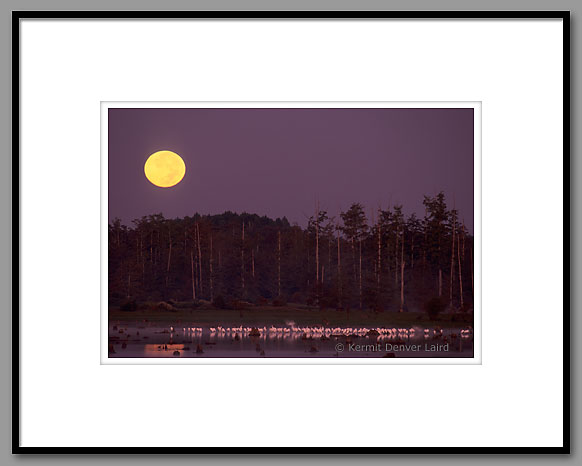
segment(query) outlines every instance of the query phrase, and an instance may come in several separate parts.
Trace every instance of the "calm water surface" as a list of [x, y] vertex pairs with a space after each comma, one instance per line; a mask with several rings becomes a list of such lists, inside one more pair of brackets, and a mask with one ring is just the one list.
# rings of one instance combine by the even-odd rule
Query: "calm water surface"
[[397, 357], [401, 358], [428, 357], [445, 358], [456, 357], [473, 358], [473, 333], [471, 328], [447, 329], [416, 327], [372, 330], [367, 328], [327, 328], [267, 327], [261, 328], [258, 335], [249, 328], [178, 327], [156, 323], [136, 323], [112, 322], [109, 326], [109, 356], [127, 358], [305, 358]]

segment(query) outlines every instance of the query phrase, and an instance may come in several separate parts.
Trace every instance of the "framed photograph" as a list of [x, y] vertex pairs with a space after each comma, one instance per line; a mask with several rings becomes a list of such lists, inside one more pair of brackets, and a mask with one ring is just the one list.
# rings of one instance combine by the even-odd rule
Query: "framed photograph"
[[103, 102], [102, 107], [102, 204], [102, 261], [102, 363], [263, 363], [387, 363], [480, 363], [480, 275], [480, 237], [473, 219], [480, 217], [480, 179], [480, 103], [400, 103], [314, 102], [272, 103], [169, 103]]
[[[32, 12], [13, 13], [14, 215], [15, 234], [13, 346], [13, 452], [126, 452], [147, 453], [308, 452], [414, 453], [423, 452], [569, 452], [569, 12]], [[355, 413], [364, 430], [337, 424], [343, 413]], [[262, 430], [260, 418], [279, 411], [273, 427]], [[311, 417], [330, 420], [315, 431], [304, 422]], [[440, 429], [428, 427], [436, 414]]]

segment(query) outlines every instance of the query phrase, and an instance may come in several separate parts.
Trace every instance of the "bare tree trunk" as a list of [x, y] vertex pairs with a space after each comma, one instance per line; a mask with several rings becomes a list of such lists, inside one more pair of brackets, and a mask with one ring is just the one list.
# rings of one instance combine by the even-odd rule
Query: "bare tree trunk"
[[427, 283], [426, 282], [426, 259], [427, 247], [428, 243], [427, 238], [428, 223], [427, 218], [428, 212], [426, 207], [425, 209], [425, 217], [423, 221], [424, 236], [423, 249], [423, 261], [422, 270], [423, 284]]
[[154, 267], [153, 248], [153, 231], [151, 231], [150, 234], [150, 258], [151, 274], [151, 278], [153, 278], [154, 272]]
[[340, 243], [340, 239], [339, 228], [336, 229], [337, 235], [337, 269], [338, 291], [338, 308], [341, 308], [342, 289], [341, 288], [341, 258]]
[[404, 232], [402, 236], [401, 247], [401, 263], [400, 267], [401, 277], [400, 303], [400, 312], [404, 311], [403, 306], [404, 308], [404, 270], [405, 266], [404, 257]]
[[[317, 289], [318, 291], [319, 284], [319, 203], [316, 204], [315, 220], [316, 242], [316, 252], [315, 256], [316, 262], [316, 291]], [[320, 293], [317, 291], [317, 295]]]
[[[331, 279], [331, 274], [329, 271], [331, 271], [331, 240], [329, 234], [327, 238], [328, 245], [328, 275]], [[331, 234], [333, 233], [329, 232], [327, 233]]]
[[398, 282], [399, 262], [399, 227], [397, 227], [396, 232], [395, 256], [395, 278], [394, 282], [396, 286]]
[[438, 285], [439, 297], [443, 296], [442, 295], [442, 269], [439, 268]]
[[454, 273], [455, 261], [454, 263], [455, 255], [455, 245], [456, 223], [456, 219], [454, 216], [453, 221], [452, 244], [451, 255], [450, 278], [450, 287], [449, 300], [451, 308], [453, 307], [453, 287]]
[[194, 252], [191, 248], [190, 251], [190, 265], [192, 272], [192, 300], [196, 301], [196, 280], [194, 277]]
[[169, 246], [168, 257], [166, 275], [166, 288], [168, 285], [170, 268], [171, 264], [171, 260], [172, 244], [171, 232], [169, 232]]
[[362, 242], [360, 238], [359, 243], [359, 307], [361, 311], [362, 309]]
[[471, 278], [472, 294], [474, 300], [474, 274], [473, 255], [473, 249], [471, 246], [470, 250], [471, 268]]
[[137, 259], [138, 265], [138, 266], [141, 265], [142, 273], [142, 287], [145, 280], [145, 268], [143, 256], [143, 240], [141, 230], [140, 232], [138, 241], [139, 243], [139, 251]]
[[197, 222], [196, 226], [197, 242], [198, 259], [199, 277], [199, 287], [201, 294], [203, 289], [202, 266], [201, 246], [200, 233], [199, 225]]
[[210, 236], [210, 253], [209, 264], [210, 286], [210, 299], [212, 303], [214, 297], [213, 290], [213, 236], [211, 231]]
[[253, 280], [255, 277], [255, 265], [254, 250], [254, 246], [251, 250], [251, 269]]
[[131, 275], [129, 272], [128, 276], [128, 280], [127, 295], [127, 299], [129, 299], [131, 295], [130, 296], [131, 279]]
[[353, 264], [354, 282], [357, 282], [357, 270], [356, 265], [355, 246], [355, 238], [353, 237], [352, 236], [351, 241], [352, 254]]
[[281, 296], [281, 233], [282, 232], [278, 231], [278, 251], [277, 255], [278, 269], [278, 296]]
[[414, 231], [411, 235], [411, 269], [414, 269]]
[[378, 232], [377, 245], [377, 290], [379, 295], [381, 288], [381, 273], [382, 269], [381, 252], [381, 233], [380, 212], [378, 215], [377, 232]]
[[459, 276], [460, 304], [462, 310], [464, 303], [463, 296], [462, 275], [461, 265], [460, 244], [460, 239], [458, 236], [457, 241], [457, 247], [458, 265], [459, 272], [458, 274]]
[[245, 229], [244, 220], [242, 224], [242, 228], [241, 239], [242, 239], [241, 246], [241, 279], [242, 295], [244, 296], [245, 291], [244, 262], [244, 251], [245, 233]]
[[465, 260], [465, 244], [466, 236], [465, 232], [466, 232], [464, 221], [463, 222], [462, 229], [463, 233], [462, 238], [462, 245], [461, 252], [462, 252], [461, 256], [463, 261]]

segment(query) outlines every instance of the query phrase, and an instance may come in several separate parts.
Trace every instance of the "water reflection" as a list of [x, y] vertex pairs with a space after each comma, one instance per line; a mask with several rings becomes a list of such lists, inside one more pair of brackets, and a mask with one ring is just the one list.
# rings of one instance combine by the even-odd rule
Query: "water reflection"
[[333, 358], [360, 357], [473, 357], [473, 329], [469, 327], [460, 329], [426, 328], [417, 326], [405, 328], [331, 327], [316, 326], [306, 327], [292, 325], [277, 327], [273, 326], [253, 327], [204, 327], [164, 325], [140, 322], [132, 325], [120, 322], [109, 325], [109, 357], [209, 357], [222, 358], [277, 357], [292, 358], [300, 357]]

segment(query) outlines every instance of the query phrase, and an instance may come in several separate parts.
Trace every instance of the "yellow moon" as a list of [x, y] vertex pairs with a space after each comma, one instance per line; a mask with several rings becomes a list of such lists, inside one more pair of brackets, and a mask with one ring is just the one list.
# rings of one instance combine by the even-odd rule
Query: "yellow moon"
[[182, 180], [185, 174], [186, 168], [184, 161], [179, 155], [171, 151], [163, 150], [154, 153], [150, 155], [145, 164], [144, 169], [145, 175], [150, 182], [156, 186], [165, 188], [174, 186]]

